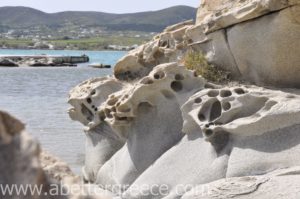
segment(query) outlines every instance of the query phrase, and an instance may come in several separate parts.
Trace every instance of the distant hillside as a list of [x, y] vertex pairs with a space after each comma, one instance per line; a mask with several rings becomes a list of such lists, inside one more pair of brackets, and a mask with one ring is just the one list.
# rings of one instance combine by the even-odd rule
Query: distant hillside
[[110, 30], [130, 30], [154, 32], [158, 32], [165, 28], [166, 26], [190, 19], [195, 19], [196, 13], [196, 8], [185, 6], [177, 6], [157, 11], [144, 12], [128, 14], [115, 14], [99, 12], [85, 12], [73, 11], [54, 13], [49, 14], [35, 9], [24, 7], [0, 7], [0, 27], [21, 28], [33, 27], [39, 25], [44, 25], [51, 28], [59, 28], [67, 25], [86, 26], [100, 26], [105, 27]]

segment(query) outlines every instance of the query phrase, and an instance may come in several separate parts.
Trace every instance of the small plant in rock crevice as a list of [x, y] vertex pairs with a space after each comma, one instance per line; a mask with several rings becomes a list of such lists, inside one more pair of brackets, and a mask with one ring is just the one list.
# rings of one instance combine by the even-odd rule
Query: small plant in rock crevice
[[183, 58], [183, 63], [186, 68], [190, 70], [194, 70], [196, 74], [201, 76], [209, 81], [217, 83], [224, 82], [229, 80], [229, 72], [220, 69], [213, 65], [209, 64], [202, 52], [191, 50], [188, 50]]

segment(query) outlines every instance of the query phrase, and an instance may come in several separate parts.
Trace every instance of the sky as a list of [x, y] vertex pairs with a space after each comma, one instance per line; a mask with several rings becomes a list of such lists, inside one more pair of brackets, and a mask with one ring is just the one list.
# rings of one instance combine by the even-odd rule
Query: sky
[[157, 10], [177, 5], [186, 5], [194, 7], [198, 7], [200, 3], [200, 0], [147, 0], [149, 1], [143, 0], [0, 0], [0, 7], [5, 6], [23, 6], [35, 8], [49, 13], [64, 11], [98, 11], [112, 13], [129, 13], [146, 11]]

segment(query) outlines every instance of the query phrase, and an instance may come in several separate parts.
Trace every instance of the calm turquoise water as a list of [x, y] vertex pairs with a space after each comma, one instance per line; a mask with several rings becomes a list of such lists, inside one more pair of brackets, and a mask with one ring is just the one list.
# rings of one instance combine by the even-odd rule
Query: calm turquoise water
[[[89, 78], [94, 77], [104, 76], [112, 74], [112, 69], [95, 69], [87, 67], [87, 64], [83, 64], [76, 68], [71, 67], [55, 68], [0, 68], [0, 109], [11, 113], [27, 124], [27, 131], [40, 141], [44, 149], [58, 156], [69, 163], [74, 171], [79, 173], [83, 163], [84, 145], [84, 139], [83, 126], [76, 122], [71, 121], [68, 116], [67, 111], [69, 107], [67, 100], [69, 90], [81, 82]], [[99, 62], [114, 65], [118, 59], [122, 57], [126, 52], [78, 51], [54, 51], [32, 50], [0, 50], [0, 55], [5, 54], [38, 55], [36, 54], [63, 55], [80, 55], [85, 54], [89, 56], [92, 62]]]

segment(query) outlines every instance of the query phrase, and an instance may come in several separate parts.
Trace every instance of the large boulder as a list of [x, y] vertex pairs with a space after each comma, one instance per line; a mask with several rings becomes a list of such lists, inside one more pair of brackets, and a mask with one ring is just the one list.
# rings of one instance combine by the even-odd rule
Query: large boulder
[[37, 141], [32, 138], [25, 130], [24, 124], [7, 113], [0, 110], [0, 188], [0, 198], [9, 199], [82, 199], [89, 198], [110, 199], [113, 197], [113, 193], [86, 185], [82, 185], [79, 176], [75, 175], [67, 164], [58, 158], [44, 151], [42, 153], [40, 147]]
[[211, 1], [207, 0], [202, 2], [199, 8], [196, 25], [187, 30], [187, 37], [191, 39], [193, 43], [189, 45], [196, 50], [204, 52], [209, 62], [215, 65], [231, 72], [234, 78], [246, 80], [261, 85], [270, 85], [282, 87], [300, 87], [300, 58], [299, 54], [300, 48], [300, 8], [298, 0], [290, 1], [286, 0], [282, 1], [276, 0], [253, 0], [243, 1], [233, 0]]
[[130, 185], [156, 160], [166, 151], [177, 143], [182, 137], [182, 119], [180, 107], [187, 99], [191, 94], [200, 89], [204, 89], [205, 81], [200, 77], [195, 77], [192, 71], [186, 70], [183, 66], [179, 66], [175, 63], [158, 65], [150, 74], [142, 79], [131, 87], [111, 96], [109, 100], [105, 103], [103, 108], [106, 113], [106, 120], [118, 134], [129, 134], [125, 144], [99, 171], [96, 183], [104, 187], [115, 186], [121, 186], [117, 192], [122, 192]]
[[239, 24], [227, 29], [227, 36], [229, 45], [239, 70], [244, 79], [260, 84], [265, 84], [283, 87], [295, 87], [300, 88], [300, 38], [300, 5], [290, 7], [278, 12], [261, 17], [255, 20]]
[[198, 10], [197, 14], [196, 25], [200, 25], [204, 27], [204, 32], [206, 33], [213, 32], [220, 29], [226, 28], [230, 26], [266, 15], [273, 12], [279, 11], [294, 5], [299, 4], [299, 0], [223, 0], [217, 1], [203, 0]]
[[[299, 101], [299, 91], [284, 92], [254, 87], [242, 87], [228, 87], [220, 89], [206, 89], [194, 94], [182, 108], [184, 122], [183, 130], [186, 135], [179, 143], [165, 153], [150, 167], [123, 193], [122, 197], [130, 199], [135, 198], [149, 199], [155, 196], [164, 197], [170, 199], [177, 198], [183, 194], [192, 187], [224, 178], [239, 177], [266, 174], [273, 170], [300, 165], [300, 158], [293, 155], [298, 153], [300, 149], [300, 138], [298, 134], [300, 127]], [[145, 183], [161, 187], [167, 184], [167, 192], [159, 192], [152, 187], [144, 188]]]
[[104, 121], [105, 116], [103, 112], [100, 112], [100, 106], [107, 100], [109, 95], [118, 91], [124, 87], [124, 84], [113, 78], [107, 77], [101, 78], [94, 78], [83, 82], [70, 91], [69, 98], [69, 103], [73, 106], [69, 110], [69, 115], [72, 119], [81, 123], [86, 126], [85, 135], [86, 135], [85, 154], [85, 164], [82, 170], [83, 172], [83, 177], [86, 182], [95, 182], [97, 174], [99, 170], [107, 160], [109, 160], [113, 154], [121, 148], [124, 144], [127, 136], [120, 136], [114, 132], [110, 126]]
[[[12, 198], [29, 199], [33, 198], [37, 199], [48, 198], [67, 198], [68, 196], [59, 195], [59, 193], [54, 196], [47, 196], [50, 190], [50, 184], [57, 183], [59, 182], [47, 175], [44, 171], [41, 165], [39, 156], [40, 152], [39, 144], [24, 131], [25, 125], [7, 113], [0, 111], [0, 182], [2, 190], [7, 189], [12, 189], [12, 193], [0, 191], [0, 197], [8, 199]], [[23, 189], [24, 191], [19, 193], [16, 189]], [[56, 187], [61, 187], [58, 183]]]
[[156, 36], [150, 41], [131, 51], [121, 59], [118, 62], [114, 68], [114, 74], [117, 79], [124, 80], [131, 80], [141, 78], [149, 74], [152, 69], [157, 65], [165, 63], [174, 62], [179, 62], [181, 59], [186, 49], [188, 41], [185, 40], [185, 31], [194, 24], [192, 20], [184, 22], [167, 27], [164, 31]]
[[[86, 164], [86, 170], [91, 174], [89, 178], [102, 189], [115, 196], [128, 199], [143, 199], [162, 198], [169, 199], [195, 197], [194, 192], [188, 192], [200, 185], [211, 183], [215, 186], [214, 181], [223, 183], [222, 179], [233, 179], [233, 183], [243, 183], [243, 179], [250, 179], [250, 188], [241, 188], [240, 192], [253, 193], [265, 178], [260, 179], [259, 175], [270, 176], [277, 182], [278, 177], [269, 172], [300, 166], [300, 158], [294, 155], [300, 152], [300, 138], [298, 134], [300, 127], [300, 96], [299, 90], [275, 90], [252, 86], [220, 86], [208, 84], [201, 78], [175, 63], [157, 65], [150, 74], [135, 83], [124, 83], [112, 78], [102, 78], [86, 81], [71, 93], [72, 102], [71, 117], [81, 122], [89, 128], [89, 133], [87, 147], [93, 150], [87, 150], [86, 156], [90, 159]], [[107, 141], [102, 142], [101, 136], [123, 137], [125, 144], [119, 149], [115, 148], [110, 144], [106, 145]], [[118, 87], [100, 95], [102, 89], [106, 91], [118, 84]], [[291, 172], [291, 179], [298, 178], [296, 173]], [[83, 104], [90, 111], [89, 115], [83, 108]], [[101, 145], [110, 150], [101, 151]], [[159, 192], [162, 187], [166, 187], [165, 192]], [[107, 153], [109, 158], [101, 158]], [[297, 187], [293, 180], [291, 186]], [[227, 195], [225, 191], [220, 195]], [[272, 187], [271, 183], [266, 187]]]

